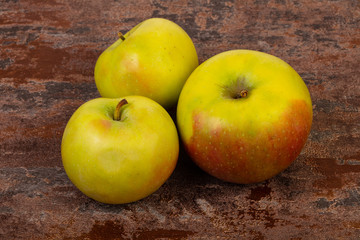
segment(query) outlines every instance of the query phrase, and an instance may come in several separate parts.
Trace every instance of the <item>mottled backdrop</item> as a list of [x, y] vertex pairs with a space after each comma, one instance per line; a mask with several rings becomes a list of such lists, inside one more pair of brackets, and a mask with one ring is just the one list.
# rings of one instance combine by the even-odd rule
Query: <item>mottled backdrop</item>
[[[0, 239], [213, 239], [360, 239], [360, 8], [360, 2], [356, 0], [312, 0], [203, 1], [187, 0], [118, 1], [80, 0], [75, 1], [53, 0], [0, 0], [0, 235]], [[244, 48], [263, 51], [277, 56], [288, 62], [301, 75], [308, 87], [313, 100], [314, 118], [312, 130], [304, 150], [290, 168], [266, 182], [252, 185], [239, 185], [224, 183], [209, 176], [197, 168], [182, 151], [174, 173], [164, 186], [148, 198], [135, 203], [117, 206], [98, 203], [86, 197], [71, 184], [62, 167], [60, 151], [62, 132], [72, 113], [84, 102], [99, 96], [93, 78], [94, 65], [100, 53], [117, 38], [118, 30], [124, 33], [140, 22], [151, 17], [162, 17], [172, 20], [184, 28], [194, 41], [201, 62], [218, 53], [232, 49]]]

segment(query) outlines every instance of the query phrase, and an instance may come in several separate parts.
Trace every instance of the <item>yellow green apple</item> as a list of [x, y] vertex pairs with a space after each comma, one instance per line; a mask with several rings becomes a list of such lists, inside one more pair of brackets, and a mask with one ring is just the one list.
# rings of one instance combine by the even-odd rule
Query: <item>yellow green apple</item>
[[274, 176], [288, 167], [299, 155], [307, 139], [312, 123], [312, 105], [309, 92], [304, 82], [297, 72], [288, 64], [279, 58], [262, 52], [247, 50], [232, 50], [217, 55], [202, 63], [191, 75], [184, 86], [179, 99], [177, 111], [177, 122], [182, 140], [189, 154], [195, 163], [206, 172], [222, 180], [235, 183], [250, 183], [261, 182]]
[[164, 107], [168, 108], [175, 105], [177, 101], [182, 88], [186, 80], [191, 73], [198, 65], [198, 57], [193, 42], [185, 31], [178, 25], [171, 21], [160, 18], [150, 18], [140, 23], [124, 35], [119, 34], [119, 39], [105, 50], [97, 60], [94, 73], [96, 85], [102, 97], [111, 98], [116, 98], [131, 95], [141, 95], [153, 99]]
[[61, 149], [63, 166], [69, 178], [76, 187], [89, 197], [104, 203], [117, 204], [133, 202], [143, 198], [155, 192], [169, 177], [173, 171], [178, 160], [179, 145], [176, 127], [172, 119], [163, 107], [151, 99], [140, 96], [129, 96], [122, 99], [114, 99], [98, 98], [87, 102], [78, 108], [68, 122], [63, 135]]

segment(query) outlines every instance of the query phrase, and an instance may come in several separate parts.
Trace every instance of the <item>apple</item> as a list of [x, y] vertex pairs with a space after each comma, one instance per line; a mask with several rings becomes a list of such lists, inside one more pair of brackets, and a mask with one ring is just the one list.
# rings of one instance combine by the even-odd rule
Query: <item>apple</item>
[[153, 99], [164, 107], [169, 108], [175, 105], [177, 101], [182, 88], [186, 80], [191, 73], [198, 65], [198, 59], [195, 47], [192, 41], [185, 31], [179, 26], [173, 22], [162, 18], [151, 18], [140, 23], [124, 35], [119, 32], [119, 39], [105, 50], [100, 56], [96, 63], [94, 72], [96, 85], [102, 97], [111, 98], [116, 98], [131, 95], [141, 95]]
[[260, 182], [270, 178], [284, 170], [297, 158], [307, 139], [312, 123], [312, 105], [309, 92], [304, 82], [292, 67], [282, 60], [274, 56], [261, 52], [249, 50], [233, 50], [218, 54], [201, 64], [191, 75], [185, 84], [179, 98], [177, 112], [177, 125], [184, 145], [193, 161], [202, 169], [208, 173], [224, 181], [243, 184]]
[[146, 197], [154, 192], [169, 178], [175, 167], [178, 159], [179, 145], [177, 131], [173, 120], [162, 106], [150, 99], [140, 96], [127, 96], [120, 101], [120, 99], [113, 99], [99, 98], [88, 101], [77, 109], [68, 122], [64, 131], [61, 147], [62, 160], [64, 168], [69, 178], [75, 186], [87, 196], [100, 202], [114, 204], [129, 203]]

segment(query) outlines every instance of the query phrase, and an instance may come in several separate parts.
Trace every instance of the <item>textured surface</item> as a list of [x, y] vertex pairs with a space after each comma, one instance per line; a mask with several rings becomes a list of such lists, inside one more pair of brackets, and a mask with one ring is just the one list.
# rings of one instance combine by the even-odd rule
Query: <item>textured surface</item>
[[[308, 1], [265, 0], [249, 1], [196, 1], [192, 0], [166, 1], [70, 1], [0, 0], [0, 239], [215, 239], [307, 239], [360, 239], [360, 4], [358, 0]], [[86, 197], [71, 184], [62, 167], [60, 149], [62, 132], [73, 111], [85, 101], [99, 96], [94, 83], [93, 71], [96, 60], [100, 53], [117, 38], [117, 31], [125, 32], [143, 20], [151, 17], [163, 17], [174, 21], [184, 28], [192, 38], [197, 49], [200, 62], [222, 51], [240, 48], [259, 50], [278, 56], [294, 67], [306, 82], [313, 100], [314, 118], [311, 134], [303, 151], [291, 167], [279, 175], [263, 183], [251, 185], [235, 185], [218, 181], [199, 170], [182, 151], [175, 172], [162, 188], [148, 198], [135, 203], [117, 206], [98, 203]]]

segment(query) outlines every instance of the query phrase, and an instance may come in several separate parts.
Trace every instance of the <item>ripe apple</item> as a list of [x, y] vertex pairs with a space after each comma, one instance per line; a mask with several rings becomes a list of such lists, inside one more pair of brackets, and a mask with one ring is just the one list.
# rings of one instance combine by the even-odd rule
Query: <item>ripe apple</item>
[[129, 96], [122, 99], [114, 99], [98, 98], [87, 102], [78, 108], [69, 121], [65, 129], [62, 140], [61, 150], [63, 165], [68, 176], [75, 186], [87, 196], [100, 202], [114, 204], [127, 203], [139, 200], [153, 193], [166, 181], [173, 171], [178, 160], [179, 145], [177, 131], [174, 123], [168, 113], [159, 104], [152, 100], [141, 96]]
[[234, 50], [219, 54], [202, 63], [191, 75], [184, 86], [179, 99], [177, 111], [177, 122], [182, 140], [189, 154], [195, 163], [206, 172], [222, 180], [235, 183], [251, 183], [260, 182], [270, 178], [287, 168], [296, 158], [300, 153], [307, 139], [312, 123], [312, 104], [308, 89], [302, 79], [290, 65], [275, 56], [251, 50]]
[[162, 18], [151, 18], [140, 23], [124, 35], [119, 32], [119, 39], [104, 51], [97, 60], [94, 73], [96, 85], [102, 97], [113, 98], [121, 97], [129, 95], [139, 95], [148, 97], [154, 100], [166, 108], [173, 106], [177, 101], [182, 88], [186, 80], [191, 73], [198, 65], [198, 57], [193, 42], [184, 30], [179, 26], [173, 22]]

